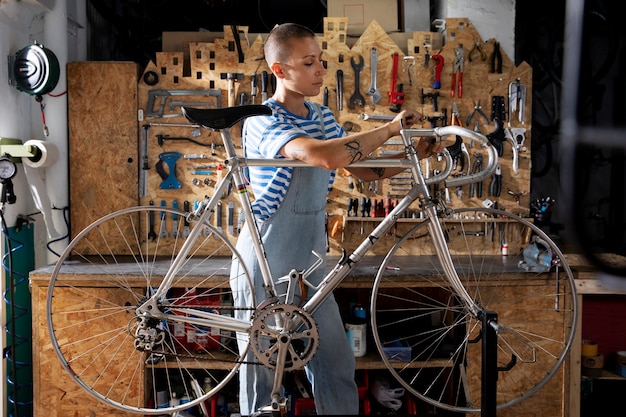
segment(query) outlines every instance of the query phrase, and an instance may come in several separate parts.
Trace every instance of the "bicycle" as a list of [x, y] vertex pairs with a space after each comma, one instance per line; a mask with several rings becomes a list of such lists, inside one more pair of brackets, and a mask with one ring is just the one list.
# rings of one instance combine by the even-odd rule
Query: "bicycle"
[[[312, 313], [364, 259], [380, 238], [394, 229], [415, 201], [423, 215], [381, 260], [371, 286], [370, 323], [377, 350], [388, 371], [411, 394], [432, 405], [455, 412], [475, 413], [512, 406], [535, 393], [555, 374], [566, 357], [574, 336], [577, 308], [574, 276], [558, 246], [540, 229], [526, 219], [501, 210], [482, 207], [449, 210], [440, 197], [430, 195], [429, 185], [442, 182], [450, 188], [488, 178], [497, 164], [497, 152], [482, 134], [456, 126], [402, 130], [405, 159], [361, 160], [360, 166], [404, 166], [414, 179], [410, 190], [364, 239], [355, 251], [343, 254], [316, 287], [306, 277], [322, 264], [321, 257], [306, 270], [292, 270], [288, 276], [273, 278], [258, 239], [244, 177], [245, 166], [298, 166], [298, 160], [250, 160], [237, 155], [229, 128], [249, 116], [269, 114], [270, 109], [260, 104], [218, 109], [183, 109], [188, 120], [221, 134], [229, 172], [215, 185], [214, 193], [188, 212], [150, 205], [124, 209], [102, 217], [77, 234], [62, 253], [52, 273], [47, 296], [47, 322], [53, 348], [72, 379], [94, 397], [117, 409], [148, 415], [174, 413], [196, 405], [208, 413], [208, 402], [235, 376], [248, 349], [254, 351], [257, 365], [276, 369], [273, 393], [262, 413], [285, 415], [287, 407], [281, 388], [285, 372], [302, 368], [315, 354], [318, 334]], [[232, 258], [240, 256], [228, 236], [211, 220], [231, 179], [239, 193], [245, 224], [257, 238], [256, 250], [266, 281], [268, 301], [244, 307], [251, 313], [251, 320], [237, 320], [233, 313], [230, 268]], [[415, 137], [428, 137], [438, 141], [456, 135], [472, 139], [486, 155], [483, 172], [450, 179], [452, 164], [448, 154], [442, 174], [425, 179], [413, 145]], [[301, 306], [294, 302], [294, 289], [303, 284], [314, 292]], [[170, 221], [175, 233], [166, 240], [154, 232], [154, 228]], [[509, 241], [508, 257], [499, 252], [503, 239]], [[175, 394], [186, 396], [184, 403], [168, 402]], [[388, 352], [400, 347], [406, 357], [398, 358]], [[287, 291], [278, 294], [275, 281], [286, 285]], [[242, 340], [247, 342], [245, 352], [236, 348]], [[108, 288], [99, 288], [98, 280], [106, 280]], [[240, 278], [251, 284], [247, 270]], [[197, 340], [184, 339], [192, 333]]]

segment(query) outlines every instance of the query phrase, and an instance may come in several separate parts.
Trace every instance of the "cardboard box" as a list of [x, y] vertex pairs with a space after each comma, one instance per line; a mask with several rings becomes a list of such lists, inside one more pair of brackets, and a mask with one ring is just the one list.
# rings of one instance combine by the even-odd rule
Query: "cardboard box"
[[400, 27], [399, 23], [398, 0], [328, 0], [327, 5], [327, 15], [330, 17], [348, 17], [348, 35], [361, 35], [371, 22], [372, 20], [376, 20], [386, 32], [398, 32]]

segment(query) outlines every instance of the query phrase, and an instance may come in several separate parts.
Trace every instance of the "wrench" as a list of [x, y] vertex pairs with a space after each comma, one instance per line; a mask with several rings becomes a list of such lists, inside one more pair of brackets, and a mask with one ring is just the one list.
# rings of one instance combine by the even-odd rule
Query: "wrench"
[[385, 115], [380, 115], [364, 113], [361, 113], [357, 116], [362, 120], [375, 120], [388, 121], [392, 120], [396, 117], [395, 116]]
[[351, 57], [351, 65], [354, 71], [354, 92], [350, 98], [348, 105], [350, 109], [354, 109], [356, 105], [363, 107], [365, 102], [364, 98], [360, 92], [360, 73], [364, 67], [364, 61], [363, 57], [359, 54], [359, 64], [355, 63], [354, 57]]
[[[154, 211], [150, 211], [149, 216], [149, 226], [148, 239], [152, 241], [156, 241], [157, 235], [155, 231], [155, 220]], [[149, 204], [152, 206], [154, 205], [154, 201], [150, 200]]]
[[337, 110], [341, 111], [342, 109], [343, 111], [343, 72], [340, 68], [336, 73], [337, 98]]
[[371, 83], [368, 91], [367, 92], [368, 95], [372, 96], [372, 101], [374, 105], [378, 103], [381, 99], [381, 94], [377, 87], [377, 46], [372, 46], [370, 50], [371, 62]]
[[[166, 212], [162, 211], [160, 215], [160, 221], [161, 219], [159, 237], [161, 238], [165, 238], [169, 237], [169, 233], [167, 232], [166, 225]], [[166, 202], [165, 200], [161, 200], [161, 207], [166, 207]]]

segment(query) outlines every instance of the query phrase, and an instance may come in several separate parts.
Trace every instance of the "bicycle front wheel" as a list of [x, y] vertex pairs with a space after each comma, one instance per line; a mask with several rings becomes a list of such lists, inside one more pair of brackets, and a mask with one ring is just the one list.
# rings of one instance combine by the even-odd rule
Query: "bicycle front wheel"
[[[69, 377], [91, 395], [110, 406], [126, 411], [147, 415], [168, 414], [194, 406], [207, 408], [207, 400], [228, 383], [236, 373], [247, 350], [247, 336], [233, 331], [175, 320], [183, 316], [193, 318], [193, 311], [215, 313], [216, 317], [233, 314], [234, 288], [254, 294], [247, 271], [243, 268], [240, 277], [230, 277], [232, 260], [239, 257], [229, 238], [210, 224], [197, 225], [202, 231], [188, 256], [177, 260], [178, 252], [195, 224], [185, 222], [185, 213], [169, 208], [148, 206], [124, 209], [97, 220], [78, 234], [61, 255], [52, 273], [47, 295], [47, 322], [52, 345]], [[156, 305], [165, 318], [147, 318], [136, 313], [136, 308], [147, 300], [159, 286], [174, 261], [181, 263], [172, 285]], [[240, 284], [230, 286], [236, 279]]]
[[[540, 229], [527, 220], [500, 210], [480, 208], [468, 208], [454, 211], [440, 221], [454, 265], [463, 287], [478, 310], [497, 314], [497, 351], [489, 357], [482, 350], [482, 320], [453, 289], [434, 251], [426, 220], [405, 234], [384, 258], [374, 284], [371, 303], [372, 327], [375, 342], [389, 371], [412, 394], [432, 405], [455, 412], [480, 413], [483, 396], [496, 395], [496, 408], [501, 409], [517, 403], [535, 393], [553, 377], [566, 357], [574, 336], [577, 307], [574, 278], [565, 258], [554, 242]], [[481, 372], [486, 361], [493, 360], [497, 355], [498, 381], [484, 381]], [[400, 273], [404, 269], [410, 269], [411, 276]], [[508, 254], [501, 251], [508, 243]]]

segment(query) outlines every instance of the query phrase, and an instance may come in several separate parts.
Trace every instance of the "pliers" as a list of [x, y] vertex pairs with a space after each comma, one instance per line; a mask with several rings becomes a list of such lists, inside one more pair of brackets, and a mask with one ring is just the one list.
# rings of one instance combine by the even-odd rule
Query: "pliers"
[[458, 74], [458, 97], [462, 99], [462, 84], [463, 80], [464, 60], [464, 51], [462, 45], [459, 44], [454, 50], [455, 52], [455, 58], [453, 62], [453, 66], [451, 88], [451, 97], [455, 97], [455, 93], [457, 78], [457, 72]]
[[[475, 154], [475, 161], [473, 166], [472, 173], [473, 174], [479, 173], [482, 169], [483, 161], [483, 155], [477, 152]], [[482, 181], [478, 181], [480, 182], [470, 184], [470, 197], [473, 197], [476, 190], [476, 195], [478, 198], [482, 198]]]
[[502, 72], [502, 55], [500, 50], [500, 46], [499, 42], [495, 42], [494, 45], [494, 49], [491, 55], [491, 73], [497, 73], [501, 74]]
[[477, 39], [474, 43], [474, 45], [469, 54], [469, 62], [472, 62], [472, 56], [475, 51], [478, 51], [483, 62], [486, 58], [486, 54], [483, 50], [479, 41]]
[[490, 195], [493, 196], [499, 197], [501, 195], [502, 183], [501, 179], [502, 177], [501, 172], [501, 168], [500, 164], [497, 164], [494, 174], [493, 174], [491, 183], [490, 188]]
[[469, 126], [472, 119], [477, 112], [478, 112], [478, 114], [484, 118], [487, 125], [489, 124], [489, 120], [485, 113], [482, 110], [482, 108], [480, 104], [480, 100], [476, 101], [475, 99], [474, 101], [474, 108], [472, 112], [468, 117], [467, 121], [466, 126]]

